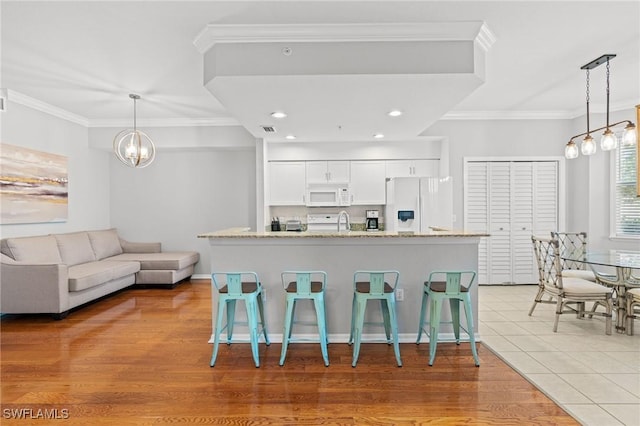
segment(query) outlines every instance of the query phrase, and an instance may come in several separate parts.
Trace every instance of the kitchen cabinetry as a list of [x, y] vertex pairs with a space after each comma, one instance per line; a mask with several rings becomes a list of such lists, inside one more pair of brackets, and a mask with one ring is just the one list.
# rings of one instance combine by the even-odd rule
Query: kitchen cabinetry
[[386, 160], [386, 178], [403, 177], [439, 177], [439, 160], [429, 159], [421, 159], [417, 160]]
[[538, 279], [531, 240], [531, 235], [549, 235], [549, 232], [558, 228], [559, 205], [558, 190], [558, 161], [471, 161], [465, 164], [465, 229], [490, 233], [490, 237], [482, 238], [479, 247], [479, 284], [517, 284], [536, 283]]
[[352, 199], [352, 205], [382, 205], [386, 203], [386, 187], [385, 164], [383, 161], [352, 161], [350, 165], [350, 188]]
[[305, 177], [306, 169], [304, 160], [299, 162], [269, 162], [269, 205], [305, 205], [305, 194], [306, 188]]
[[306, 183], [348, 183], [350, 178], [350, 161], [306, 161]]

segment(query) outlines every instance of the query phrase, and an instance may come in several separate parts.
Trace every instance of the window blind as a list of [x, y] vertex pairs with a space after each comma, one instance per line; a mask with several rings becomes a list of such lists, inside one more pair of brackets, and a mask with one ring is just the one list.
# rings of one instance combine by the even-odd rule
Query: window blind
[[636, 196], [637, 173], [636, 146], [627, 147], [621, 145], [617, 150], [615, 169], [615, 236], [640, 236], [640, 197]]

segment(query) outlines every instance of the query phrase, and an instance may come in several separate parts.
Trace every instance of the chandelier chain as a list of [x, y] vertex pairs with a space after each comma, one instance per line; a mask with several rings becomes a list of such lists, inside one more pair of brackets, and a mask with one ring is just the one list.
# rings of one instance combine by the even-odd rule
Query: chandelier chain
[[588, 68], [586, 71], [586, 101], [587, 115], [586, 119], [587, 123], [587, 135], [589, 135], [590, 124], [589, 119], [590, 114], [589, 113], [590, 92], [590, 71]]

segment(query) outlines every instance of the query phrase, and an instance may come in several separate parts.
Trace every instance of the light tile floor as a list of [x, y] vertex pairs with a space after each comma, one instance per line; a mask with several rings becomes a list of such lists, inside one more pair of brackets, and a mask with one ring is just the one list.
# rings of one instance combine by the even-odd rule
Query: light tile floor
[[536, 285], [519, 285], [515, 286], [479, 286], [479, 333], [483, 343], [581, 423], [596, 426], [621, 425], [640, 426], [640, 324], [636, 324], [636, 335], [616, 334], [614, 326], [612, 335], [606, 336], [604, 318], [580, 319], [571, 314], [563, 314], [560, 318], [557, 334], [552, 331], [556, 305], [539, 304], [531, 317], [527, 316], [537, 291]]

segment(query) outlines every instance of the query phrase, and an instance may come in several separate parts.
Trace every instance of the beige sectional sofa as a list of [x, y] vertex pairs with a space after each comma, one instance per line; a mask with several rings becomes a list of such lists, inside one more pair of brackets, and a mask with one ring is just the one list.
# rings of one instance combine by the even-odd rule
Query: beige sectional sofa
[[199, 259], [199, 252], [161, 252], [161, 243], [134, 243], [121, 239], [115, 229], [89, 231], [28, 237], [8, 238], [0, 240], [0, 313], [51, 313], [57, 318], [64, 318], [69, 310], [129, 286], [159, 286], [172, 287], [180, 281], [191, 276]]

